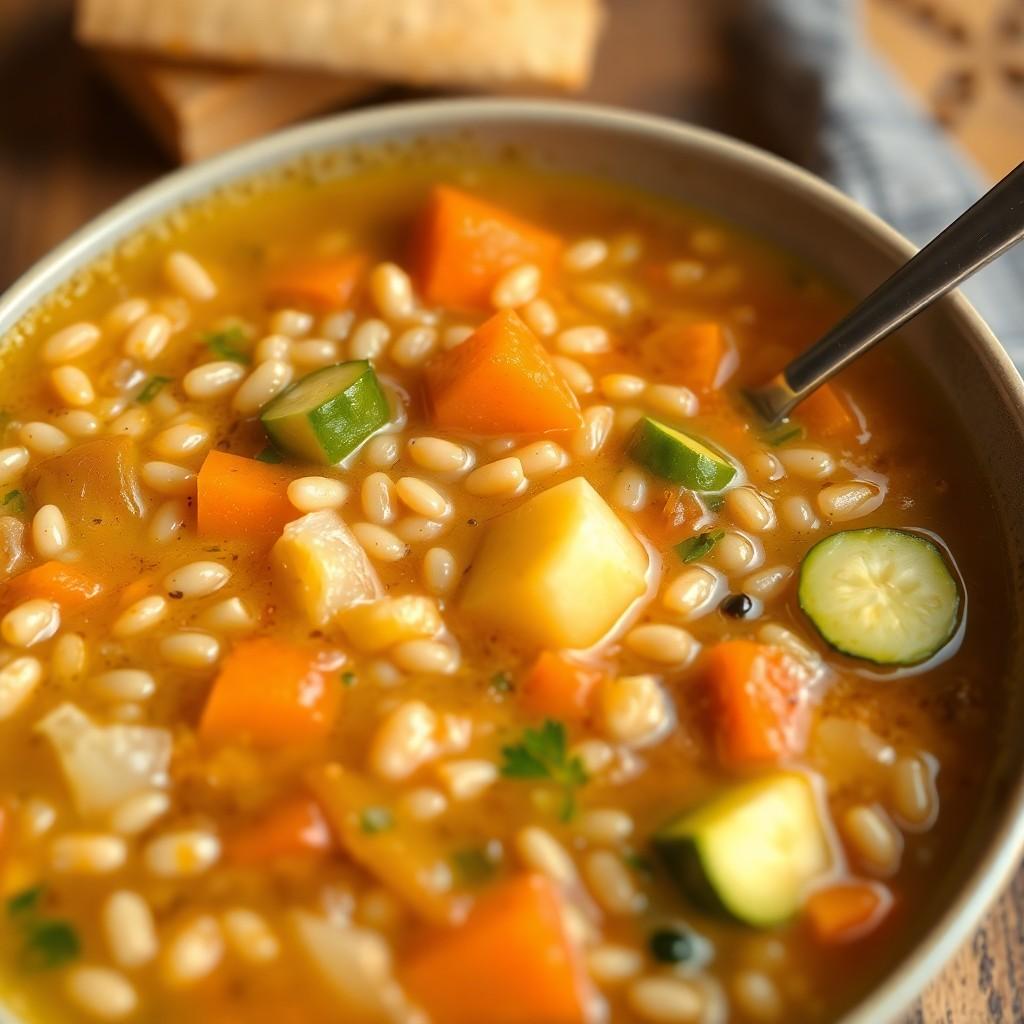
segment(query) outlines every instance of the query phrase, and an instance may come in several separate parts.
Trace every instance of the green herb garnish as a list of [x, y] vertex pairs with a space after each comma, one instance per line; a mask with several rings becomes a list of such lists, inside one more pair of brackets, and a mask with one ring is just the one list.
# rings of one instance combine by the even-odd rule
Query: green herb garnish
[[560, 817], [563, 821], [570, 821], [575, 812], [575, 790], [589, 780], [582, 762], [578, 756], [569, 757], [564, 724], [548, 718], [539, 729], [526, 729], [520, 743], [501, 748], [504, 762], [501, 768], [502, 775], [509, 778], [532, 779], [549, 779], [563, 787], [564, 797]]
[[340, 680], [343, 686], [348, 687], [355, 685], [357, 678], [355, 672], [351, 671], [345, 671], [340, 674]]
[[223, 359], [246, 365], [251, 362], [250, 357], [236, 346], [246, 341], [246, 334], [240, 327], [234, 326], [221, 331], [207, 332], [202, 335], [202, 339], [212, 352]]
[[256, 455], [255, 460], [270, 464], [278, 464], [284, 462], [284, 456], [274, 445], [268, 444], [265, 448]]
[[40, 911], [46, 888], [42, 886], [36, 886], [18, 892], [7, 901], [7, 913], [21, 934], [23, 944], [18, 957], [22, 967], [27, 970], [46, 970], [61, 966], [80, 955], [81, 945], [77, 933], [69, 922], [59, 919], [44, 917]]
[[388, 808], [376, 806], [364, 809], [360, 816], [360, 827], [365, 834], [375, 834], [389, 829], [394, 823], [393, 815]]
[[489, 681], [489, 687], [492, 692], [499, 695], [511, 694], [515, 689], [511, 673], [505, 670], [501, 670], [493, 674]]
[[6, 906], [8, 916], [15, 917], [29, 913], [33, 913], [37, 911], [45, 893], [45, 886], [38, 885], [19, 891], [8, 899]]
[[136, 397], [136, 403], [144, 405], [150, 403], [159, 393], [163, 389], [165, 385], [171, 382], [173, 378], [167, 376], [155, 375], [149, 378]]
[[649, 875], [653, 873], [654, 866], [652, 861], [646, 856], [636, 851], [628, 851], [623, 856], [624, 862], [633, 870], [642, 874]]
[[725, 494], [718, 494], [714, 495], [709, 495], [704, 497], [704, 504], [709, 511], [716, 512], [720, 511], [724, 504], [725, 498]]
[[683, 562], [689, 564], [706, 556], [724, 536], [725, 530], [716, 530], [703, 532], [687, 539], [674, 546], [675, 551]]
[[490, 880], [495, 875], [498, 866], [485, 849], [476, 847], [457, 851], [451, 855], [451, 862], [462, 884], [469, 886], [480, 885]]
[[778, 427], [764, 435], [765, 440], [773, 447], [777, 447], [793, 440], [802, 439], [805, 435], [805, 431], [803, 426], [797, 423], [788, 422], [782, 424]]
[[23, 492], [19, 490], [11, 490], [6, 494], [2, 500], [3, 507], [16, 515], [26, 512], [27, 503]]

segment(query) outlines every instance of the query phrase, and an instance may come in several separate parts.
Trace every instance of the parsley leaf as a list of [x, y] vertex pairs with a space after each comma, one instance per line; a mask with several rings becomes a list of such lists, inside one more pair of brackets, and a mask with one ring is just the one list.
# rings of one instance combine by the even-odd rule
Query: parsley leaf
[[284, 462], [284, 456], [274, 445], [268, 444], [265, 448], [256, 455], [255, 460], [270, 464], [278, 464]]
[[362, 831], [367, 834], [375, 834], [389, 829], [393, 824], [393, 817], [389, 809], [385, 807], [376, 806], [365, 808], [360, 814], [360, 826]]
[[765, 440], [775, 448], [792, 440], [802, 439], [805, 435], [805, 430], [799, 423], [788, 422], [779, 425], [778, 427], [764, 435]]
[[235, 326], [223, 330], [203, 333], [202, 339], [212, 352], [222, 359], [231, 361], [245, 365], [250, 363], [250, 357], [239, 349], [238, 345], [245, 342], [246, 336], [241, 327]]
[[489, 687], [493, 694], [502, 695], [512, 693], [515, 689], [511, 673], [505, 670], [501, 670], [494, 673], [491, 677], [489, 683]]
[[691, 563], [700, 559], [707, 555], [724, 536], [724, 529], [714, 531], [707, 531], [689, 538], [675, 545], [674, 549], [684, 563]]
[[40, 885], [20, 891], [8, 899], [6, 906], [7, 913], [21, 933], [22, 945], [18, 959], [25, 970], [46, 970], [61, 966], [79, 955], [81, 947], [79, 938], [73, 926], [68, 921], [41, 916], [41, 904], [45, 895], [45, 887]]
[[503, 762], [501, 772], [504, 777], [526, 779], [546, 778], [560, 785], [564, 791], [564, 799], [560, 815], [563, 821], [571, 820], [576, 811], [575, 789], [588, 781], [587, 773], [579, 757], [568, 755], [565, 726], [561, 723], [548, 718], [539, 729], [526, 729], [520, 743], [502, 748]]
[[725, 498], [724, 494], [717, 494], [713, 495], [704, 495], [704, 503], [708, 511], [717, 512], [723, 507]]
[[16, 515], [25, 513], [27, 505], [25, 495], [21, 490], [11, 490], [2, 498], [2, 504], [5, 509]]
[[45, 886], [39, 885], [21, 890], [9, 898], [6, 905], [7, 912], [10, 917], [17, 917], [23, 914], [36, 912], [45, 893]]
[[69, 922], [56, 919], [38, 919], [30, 923], [24, 930], [24, 944], [21, 951], [20, 960], [23, 967], [28, 970], [46, 970], [59, 967], [79, 956], [81, 948], [79, 937]]
[[355, 672], [351, 671], [345, 671], [340, 674], [340, 680], [343, 686], [348, 687], [355, 685], [357, 678]]
[[451, 862], [462, 884], [470, 886], [483, 884], [491, 879], [495, 875], [498, 866], [485, 848], [474, 847], [456, 851], [451, 856]]
[[136, 397], [136, 403], [144, 405], [150, 403], [159, 393], [163, 389], [165, 385], [171, 382], [173, 378], [161, 375], [154, 375], [149, 378]]

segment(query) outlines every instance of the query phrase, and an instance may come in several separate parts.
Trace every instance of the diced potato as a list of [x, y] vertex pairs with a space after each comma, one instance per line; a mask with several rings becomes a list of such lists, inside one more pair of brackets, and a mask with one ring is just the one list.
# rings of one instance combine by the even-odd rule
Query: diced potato
[[361, 650], [368, 652], [381, 651], [404, 641], [431, 637], [437, 634], [442, 627], [442, 621], [435, 601], [428, 597], [412, 595], [390, 598], [384, 598], [373, 603], [356, 606], [342, 613], [339, 621], [350, 643]]
[[332, 621], [343, 611], [361, 603], [372, 601], [382, 594], [381, 584], [364, 551], [341, 518], [333, 511], [325, 510], [308, 514], [288, 524], [272, 549], [271, 558], [276, 582], [292, 603], [303, 612], [313, 625], [323, 627]]
[[466, 611], [540, 646], [558, 649], [589, 647], [602, 638], [632, 603], [646, 591], [649, 559], [642, 545], [585, 479], [579, 476], [547, 490], [491, 522], [470, 570], [461, 603]]

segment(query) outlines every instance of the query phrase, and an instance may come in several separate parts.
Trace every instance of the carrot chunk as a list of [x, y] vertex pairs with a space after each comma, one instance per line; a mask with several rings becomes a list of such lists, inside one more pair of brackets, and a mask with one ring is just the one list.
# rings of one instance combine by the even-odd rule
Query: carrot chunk
[[83, 607], [103, 595], [106, 587], [98, 579], [72, 566], [56, 561], [49, 561], [15, 577], [4, 589], [3, 600], [15, 604], [32, 599], [43, 598], [57, 603], [65, 614], [69, 614]]
[[815, 891], [808, 899], [804, 910], [813, 935], [821, 944], [839, 944], [859, 939], [874, 930], [886, 916], [892, 904], [891, 892], [881, 884], [858, 881], [851, 881]]
[[436, 357], [427, 367], [425, 377], [433, 420], [440, 426], [483, 434], [536, 433], [573, 429], [582, 423], [577, 401], [536, 336], [514, 311], [501, 311], [485, 322], [461, 345]]
[[362, 253], [347, 255], [333, 260], [290, 266], [276, 271], [267, 282], [268, 297], [276, 303], [297, 305], [321, 311], [342, 308], [350, 302], [366, 268], [366, 258]]
[[289, 501], [286, 492], [291, 476], [280, 468], [250, 459], [215, 450], [207, 455], [197, 477], [197, 528], [201, 536], [224, 538], [247, 538], [269, 543], [277, 538], [286, 524], [300, 515]]
[[540, 717], [579, 722], [588, 713], [590, 699], [595, 687], [605, 676], [603, 670], [584, 665], [556, 652], [546, 651], [537, 658], [523, 682], [520, 692], [521, 706], [530, 714]]
[[234, 831], [227, 839], [226, 852], [229, 860], [242, 865], [260, 865], [281, 858], [317, 855], [330, 850], [334, 844], [331, 830], [317, 802], [302, 793], [276, 804], [254, 821]]
[[705, 678], [711, 702], [717, 752], [721, 762], [730, 768], [780, 762], [801, 752], [806, 744], [807, 712], [802, 673], [793, 661], [780, 649], [744, 640], [720, 642], [708, 652], [705, 662]]
[[820, 436], [831, 437], [855, 432], [859, 427], [851, 410], [837, 391], [830, 384], [824, 384], [794, 408], [792, 415], [806, 426], [809, 431]]
[[670, 321], [648, 335], [643, 344], [655, 351], [666, 360], [666, 368], [673, 380], [699, 393], [707, 393], [716, 390], [720, 382], [719, 378], [729, 347], [724, 328], [721, 324], [713, 321], [692, 323]]
[[581, 1024], [587, 1019], [589, 992], [580, 960], [563, 927], [558, 889], [548, 878], [530, 874], [508, 880], [480, 899], [462, 927], [434, 934], [410, 959], [402, 979], [413, 998], [426, 1009], [432, 1019], [450, 1024]]
[[246, 641], [235, 647], [224, 661], [206, 703], [199, 726], [200, 737], [211, 742], [236, 741], [269, 747], [320, 740], [330, 731], [340, 708], [342, 688], [337, 678], [337, 669], [343, 661], [335, 652], [302, 648], [266, 636]]
[[561, 242], [558, 237], [487, 202], [454, 188], [442, 185], [433, 190], [420, 225], [418, 262], [421, 291], [430, 304], [467, 309], [488, 308], [491, 290], [502, 273], [520, 264], [534, 264], [544, 273], [551, 272], [561, 253]]

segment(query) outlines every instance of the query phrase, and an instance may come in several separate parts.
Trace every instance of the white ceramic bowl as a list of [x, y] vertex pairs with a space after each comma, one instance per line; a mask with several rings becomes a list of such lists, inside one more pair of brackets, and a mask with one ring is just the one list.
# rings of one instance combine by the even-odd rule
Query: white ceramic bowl
[[[367, 109], [290, 130], [169, 176], [125, 200], [81, 230], [23, 276], [0, 300], [0, 337], [45, 296], [121, 240], [183, 204], [227, 184], [320, 153], [427, 142], [524, 151], [532, 163], [614, 180], [708, 209], [799, 254], [856, 295], [863, 295], [911, 254], [914, 247], [884, 223], [814, 176], [766, 153], [714, 133], [652, 117], [573, 103], [507, 100], [449, 100]], [[969, 442], [993, 494], [1003, 529], [1000, 539], [1012, 579], [1016, 603], [1005, 686], [1008, 701], [999, 757], [984, 793], [979, 793], [976, 825], [959, 850], [951, 851], [948, 881], [937, 894], [921, 939], [890, 967], [889, 973], [843, 1020], [843, 1024], [878, 1024], [894, 1021], [965, 940], [985, 910], [1007, 884], [1024, 847], [1024, 744], [1012, 740], [1022, 734], [1020, 680], [1024, 680], [1024, 486], [1020, 483], [1024, 448], [1024, 384], [986, 325], [962, 297], [953, 294], [901, 333], [899, 341], [937, 383], [962, 424], [970, 424]]]

